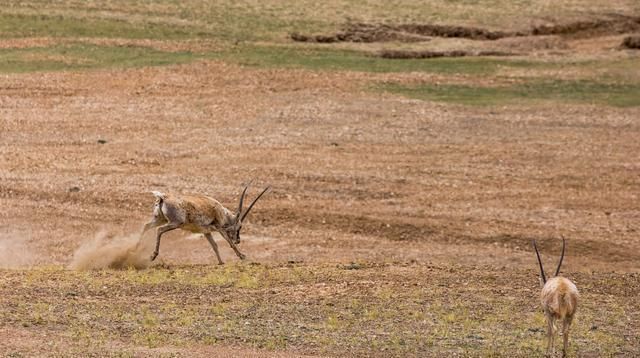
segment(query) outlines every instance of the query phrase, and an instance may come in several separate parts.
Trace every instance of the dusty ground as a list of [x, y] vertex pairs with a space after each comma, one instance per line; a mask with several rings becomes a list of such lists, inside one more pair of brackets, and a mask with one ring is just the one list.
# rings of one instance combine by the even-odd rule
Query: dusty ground
[[[536, 238], [549, 272], [556, 263], [562, 234], [569, 240], [563, 272], [578, 283], [583, 299], [571, 353], [583, 356], [639, 356], [640, 230], [640, 107], [617, 108], [599, 105], [546, 102], [542, 104], [470, 107], [415, 100], [366, 89], [384, 81], [478, 83], [491, 79], [411, 73], [380, 74], [357, 72], [250, 68], [211, 59], [189, 64], [133, 69], [2, 74], [0, 78], [0, 229], [0, 353], [12, 356], [58, 354], [189, 356], [409, 355], [524, 356], [542, 353], [544, 325], [537, 304], [537, 270], [529, 241]], [[242, 264], [217, 235], [226, 267], [216, 267], [213, 251], [202, 237], [175, 231], [164, 235], [158, 262], [147, 270], [77, 272], [66, 270], [79, 246], [98, 237], [134, 237], [151, 215], [154, 191], [207, 194], [234, 208], [243, 185], [253, 179], [252, 196], [269, 183], [274, 189], [257, 204], [243, 229], [241, 249], [249, 258]], [[588, 58], [625, 56], [612, 50], [624, 35], [607, 34], [594, 38], [541, 37], [527, 44], [508, 38], [490, 46], [531, 51], [529, 55], [553, 58], [572, 53]], [[133, 42], [159, 48], [216, 49], [215, 43]], [[3, 41], [0, 48], [41, 46], [65, 40], [29, 38]], [[432, 40], [444, 49], [465, 47], [465, 40]], [[557, 77], [582, 76], [558, 70]]]
[[[208, 193], [231, 207], [236, 203], [243, 183], [255, 178], [255, 188], [271, 184], [274, 190], [257, 205], [244, 232], [244, 250], [256, 261], [438, 260], [449, 262], [453, 253], [462, 260], [523, 268], [531, 265], [530, 238], [540, 239], [543, 250], [556, 255], [560, 233], [569, 239], [567, 271], [602, 269], [637, 272], [640, 242], [637, 233], [638, 162], [638, 128], [634, 122], [639, 110], [560, 105], [529, 108], [467, 109], [358, 91], [357, 83], [365, 81], [365, 75], [354, 73], [321, 74], [296, 70], [253, 70], [212, 62], [139, 70], [5, 75], [2, 91], [3, 130], [2, 143], [2, 200], [9, 209], [2, 212], [3, 241], [25, 241], [36, 264], [67, 264], [76, 246], [103, 230], [124, 234], [135, 233], [149, 217], [153, 200], [149, 190]], [[204, 240], [184, 240], [185, 234], [171, 233], [162, 247], [162, 258], [170, 262], [210, 263], [212, 253]]]
[[[637, 316], [638, 306], [627, 306], [638, 293], [638, 276], [628, 276], [619, 294], [593, 284], [588, 273], [596, 272], [601, 283], [604, 272], [639, 272], [640, 266], [639, 210], [637, 206], [639, 129], [635, 122], [640, 110], [581, 106], [555, 105], [532, 108], [471, 109], [361, 92], [356, 85], [370, 78], [357, 73], [321, 74], [296, 70], [252, 70], [210, 61], [190, 65], [136, 70], [5, 75], [1, 91], [3, 125], [2, 136], [1, 228], [4, 265], [67, 265], [78, 246], [102, 232], [123, 236], [135, 234], [149, 216], [153, 200], [149, 190], [207, 193], [233, 207], [244, 182], [255, 178], [255, 188], [271, 184], [274, 190], [257, 205], [243, 233], [242, 249], [252, 262], [277, 264], [293, 261], [308, 270], [327, 271], [326, 263], [374, 262], [395, 263], [417, 262], [418, 271], [409, 271], [386, 284], [392, 298], [409, 280], [428, 290], [444, 287], [460, 296], [487, 300], [479, 312], [491, 311], [491, 292], [510, 292], [510, 285], [522, 287], [512, 296], [523, 303], [523, 314], [535, 314], [537, 278], [529, 240], [537, 238], [550, 271], [559, 251], [559, 234], [570, 239], [563, 271], [578, 281], [587, 299], [600, 297], [590, 290], [600, 290], [612, 306]], [[23, 327], [4, 320], [4, 333], [17, 339], [5, 344], [5, 352], [42, 352], [38, 342], [53, 334], [57, 349], [87, 352], [56, 323]], [[214, 263], [214, 255], [204, 239], [173, 231], [162, 242], [160, 261], [169, 266]], [[249, 346], [267, 348], [288, 347], [304, 354], [365, 354], [368, 344], [308, 346], [303, 342], [274, 345], [250, 342]], [[638, 335], [637, 318], [629, 317], [629, 325], [618, 328], [630, 335], [607, 352], [583, 342], [584, 354], [616, 353], [634, 355]], [[27, 293], [46, 303], [60, 294], [14, 289], [25, 273], [4, 272], [3, 304]], [[106, 346], [138, 355], [161, 353], [138, 341], [132, 346], [125, 331], [117, 344], [107, 339]], [[446, 280], [420, 275], [426, 264], [457, 265]], [[416, 342], [410, 350], [393, 350], [394, 354], [456, 351], [454, 347], [436, 340], [434, 349]], [[196, 339], [202, 347], [169, 346], [166, 352], [177, 355], [208, 354], [207, 345]], [[365, 278], [344, 278], [330, 284], [339, 286], [379, 279], [376, 271], [367, 270]], [[580, 328], [588, 333], [591, 325], [619, 330], [587, 317]], [[222, 258], [229, 263], [238, 260], [223, 243]], [[469, 280], [473, 293], [461, 294], [459, 280]], [[223, 336], [220, 344], [247, 345], [243, 341]], [[321, 276], [310, 283], [310, 293], [318, 286], [326, 283]], [[530, 337], [541, 344], [542, 331]], [[158, 296], [142, 294], [146, 303]], [[274, 286], [285, 297], [288, 289]], [[356, 288], [354, 296], [367, 293]], [[488, 287], [483, 275], [490, 275]], [[538, 321], [527, 327], [537, 329]]]

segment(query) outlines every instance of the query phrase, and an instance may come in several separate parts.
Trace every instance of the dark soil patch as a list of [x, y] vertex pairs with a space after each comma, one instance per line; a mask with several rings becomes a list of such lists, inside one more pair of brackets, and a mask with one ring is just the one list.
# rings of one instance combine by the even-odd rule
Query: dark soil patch
[[501, 38], [513, 36], [515, 34], [511, 32], [494, 31], [472, 27], [453, 26], [443, 25], [429, 25], [410, 24], [397, 26], [399, 30], [410, 33], [417, 34], [424, 36], [454, 38], [464, 38], [476, 40], [496, 40]]
[[396, 50], [385, 50], [378, 53], [379, 57], [390, 59], [420, 59], [444, 57], [459, 57], [482, 56], [514, 56], [514, 53], [498, 51], [466, 51], [462, 50], [444, 51], [418, 51]]
[[386, 25], [364, 24], [351, 24], [346, 26], [344, 30], [333, 35], [303, 35], [298, 33], [294, 33], [289, 36], [295, 41], [300, 42], [333, 43], [336, 42], [357, 42], [362, 43], [385, 42], [393, 41], [406, 42], [416, 42], [429, 41], [428, 35], [424, 35], [419, 33], [414, 33], [402, 30], [400, 27], [395, 27]]
[[640, 30], [640, 17], [617, 16], [613, 19], [606, 19], [590, 21], [579, 21], [567, 24], [543, 25], [532, 28], [529, 34], [534, 36], [555, 35], [569, 35], [583, 37], [594, 37], [606, 35], [620, 34], [634, 32]]
[[413, 42], [428, 41], [430, 37], [457, 38], [464, 38], [474, 40], [496, 40], [508, 37], [542, 36], [553, 35], [591, 37], [614, 34], [628, 33], [640, 30], [640, 17], [615, 16], [615, 18], [587, 21], [580, 21], [564, 24], [544, 25], [536, 26], [526, 31], [515, 32], [503, 31], [496, 31], [480, 28], [448, 25], [412, 24], [395, 25], [354, 23], [345, 25], [343, 30], [333, 35], [307, 35], [296, 33], [290, 35], [291, 39], [298, 42], [332, 43], [337, 42], [361, 42], [365, 43], [394, 41], [405, 42]]
[[304, 35], [296, 33], [289, 35], [294, 41], [303, 42], [331, 43], [336, 42], [362, 42], [366, 43], [395, 41], [406, 42], [413, 42], [428, 41], [430, 37], [438, 37], [467, 38], [477, 40], [493, 40], [514, 35], [512, 33], [491, 31], [479, 28], [457, 26], [441, 25], [436, 25], [408, 24], [395, 26], [382, 24], [369, 24], [358, 23], [345, 25], [344, 30], [333, 35]]
[[629, 36], [625, 37], [622, 43], [622, 47], [624, 48], [631, 49], [640, 49], [640, 35], [632, 35], [634, 36]]

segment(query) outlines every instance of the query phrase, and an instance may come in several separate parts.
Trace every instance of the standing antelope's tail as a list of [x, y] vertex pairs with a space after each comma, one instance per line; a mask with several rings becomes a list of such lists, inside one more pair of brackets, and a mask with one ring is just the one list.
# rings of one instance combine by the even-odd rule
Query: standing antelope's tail
[[561, 317], [565, 317], [572, 316], [576, 310], [577, 302], [577, 294], [564, 293], [559, 297], [560, 303], [560, 312]]

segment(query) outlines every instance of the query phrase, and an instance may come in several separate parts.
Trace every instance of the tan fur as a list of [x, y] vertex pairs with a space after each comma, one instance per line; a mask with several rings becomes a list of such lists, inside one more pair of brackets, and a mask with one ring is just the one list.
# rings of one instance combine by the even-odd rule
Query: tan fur
[[225, 207], [216, 200], [210, 197], [202, 195], [189, 195], [181, 196], [167, 195], [164, 200], [164, 205], [174, 207], [179, 210], [179, 214], [184, 220], [184, 224], [179, 228], [196, 233], [212, 232], [211, 227], [220, 228], [229, 224], [233, 216]]
[[[556, 321], [562, 321], [563, 347], [563, 357], [567, 355], [569, 330], [578, 306], [579, 293], [575, 284], [567, 278], [559, 276], [555, 276], [547, 280], [544, 284], [541, 291], [540, 298], [547, 323], [547, 356], [553, 356], [554, 352], [554, 339], [556, 332]], [[533, 245], [537, 255], [541, 273], [541, 284], [545, 278], [545, 275], [536, 245], [534, 240]], [[563, 236], [563, 248], [561, 257], [555, 274], [559, 274], [564, 256], [565, 240]]]
[[242, 193], [239, 205], [238, 211], [234, 214], [213, 198], [203, 195], [180, 195], [166, 194], [156, 191], [152, 192], [156, 199], [154, 207], [152, 220], [145, 225], [140, 236], [140, 241], [146, 231], [152, 228], [157, 228], [155, 250], [151, 257], [152, 262], [159, 253], [161, 235], [171, 230], [180, 229], [196, 233], [202, 233], [213, 248], [219, 264], [223, 263], [220, 257], [217, 246], [211, 234], [213, 232], [219, 232], [228, 243], [240, 259], [244, 259], [245, 255], [240, 252], [236, 245], [240, 243], [240, 230], [242, 226], [242, 222], [255, 203], [269, 188], [268, 186], [249, 206], [246, 211], [242, 212], [242, 204], [248, 185]]
[[554, 319], [564, 320], [573, 316], [577, 308], [579, 294], [576, 285], [565, 277], [557, 276], [547, 281], [541, 292], [541, 302], [544, 310], [554, 317]]
[[548, 342], [547, 349], [547, 355], [551, 357], [554, 353], [554, 341], [556, 330], [556, 320], [562, 322], [563, 336], [563, 352], [562, 356], [565, 357], [567, 352], [569, 331], [571, 324], [577, 308], [579, 295], [577, 288], [574, 283], [564, 277], [557, 276], [548, 280], [541, 290], [541, 302], [547, 322], [547, 338]]

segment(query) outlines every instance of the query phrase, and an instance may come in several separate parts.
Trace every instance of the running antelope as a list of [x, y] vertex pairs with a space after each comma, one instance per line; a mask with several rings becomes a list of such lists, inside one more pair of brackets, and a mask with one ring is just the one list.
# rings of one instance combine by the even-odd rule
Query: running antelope
[[554, 337], [556, 329], [555, 323], [556, 319], [561, 320], [563, 325], [562, 329], [563, 339], [563, 358], [567, 353], [569, 329], [576, 311], [579, 295], [578, 290], [573, 282], [566, 278], [558, 275], [561, 267], [565, 251], [565, 240], [563, 236], [562, 253], [554, 276], [547, 281], [536, 243], [534, 239], [533, 243], [540, 269], [542, 290], [541, 293], [541, 301], [547, 322], [547, 356], [551, 356], [555, 353], [554, 346]]
[[239, 258], [244, 260], [246, 256], [239, 251], [236, 245], [240, 244], [240, 231], [246, 217], [257, 201], [270, 187], [265, 188], [251, 203], [245, 211], [243, 211], [243, 202], [249, 185], [246, 185], [240, 197], [238, 209], [234, 214], [213, 198], [203, 195], [176, 195], [166, 194], [156, 191], [152, 192], [156, 199], [154, 207], [152, 220], [145, 225], [140, 236], [140, 241], [146, 231], [157, 227], [155, 250], [151, 256], [151, 262], [158, 256], [161, 237], [164, 233], [177, 229], [181, 229], [196, 233], [202, 233], [214, 250], [219, 264], [223, 264], [216, 244], [211, 234], [218, 231], [229, 244]]

